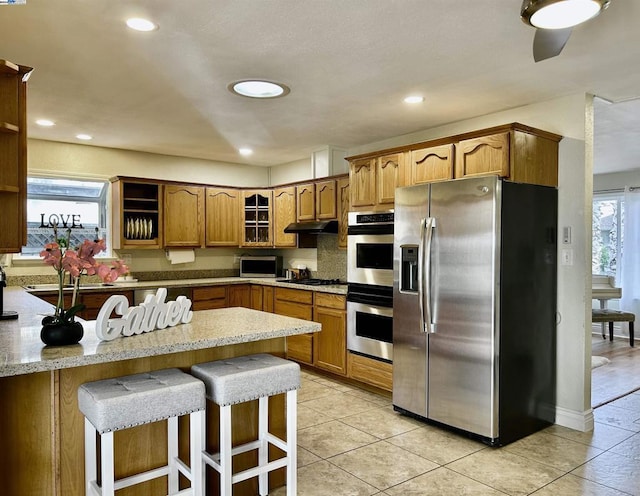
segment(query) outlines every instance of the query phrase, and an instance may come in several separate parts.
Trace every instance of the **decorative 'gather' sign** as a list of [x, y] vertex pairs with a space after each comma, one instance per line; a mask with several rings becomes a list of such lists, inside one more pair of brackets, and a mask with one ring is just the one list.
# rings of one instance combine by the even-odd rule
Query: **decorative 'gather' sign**
[[[130, 336], [177, 325], [181, 323], [187, 323], [191, 321], [193, 314], [191, 310], [192, 301], [181, 295], [174, 301], [166, 302], [167, 288], [158, 288], [156, 295], [148, 295], [143, 303], [137, 306], [130, 306], [127, 298], [123, 295], [113, 295], [109, 297], [101, 308], [96, 319], [96, 334], [100, 340], [113, 340], [120, 336]], [[113, 319], [109, 318], [113, 311], [122, 317]]]

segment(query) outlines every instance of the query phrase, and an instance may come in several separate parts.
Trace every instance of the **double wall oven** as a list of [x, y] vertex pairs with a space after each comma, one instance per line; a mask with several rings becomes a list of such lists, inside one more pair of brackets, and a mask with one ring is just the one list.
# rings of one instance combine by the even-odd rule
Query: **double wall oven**
[[347, 256], [347, 280], [348, 284], [347, 303], [347, 347], [351, 351], [388, 361], [392, 361], [393, 295], [393, 210], [382, 212], [349, 212]]

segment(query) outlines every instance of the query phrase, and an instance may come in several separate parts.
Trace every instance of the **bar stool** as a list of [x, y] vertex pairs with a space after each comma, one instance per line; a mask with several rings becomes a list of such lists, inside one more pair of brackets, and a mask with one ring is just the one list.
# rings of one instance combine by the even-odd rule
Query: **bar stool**
[[[86, 495], [113, 496], [116, 490], [168, 475], [168, 496], [181, 495], [200, 496], [204, 494], [201, 456], [206, 404], [204, 383], [178, 369], [165, 369], [156, 371], [103, 380], [82, 384], [78, 390], [78, 407], [85, 417], [85, 481]], [[114, 432], [139, 425], [160, 421], [167, 419], [168, 428], [167, 465], [117, 480], [114, 473]], [[190, 468], [178, 458], [178, 417], [190, 414]], [[101, 436], [101, 486], [97, 482], [97, 465], [96, 432]], [[182, 491], [179, 490], [179, 472], [191, 482], [191, 487]]]
[[[296, 363], [267, 354], [258, 354], [194, 365], [191, 369], [191, 374], [205, 382], [207, 398], [220, 406], [220, 453], [209, 454], [204, 446], [203, 463], [212, 466], [220, 475], [220, 496], [232, 496], [232, 485], [252, 477], [258, 476], [260, 496], [266, 496], [268, 492], [268, 472], [287, 466], [286, 491], [287, 496], [294, 496], [296, 492], [296, 440], [297, 390], [300, 386], [300, 367]], [[254, 441], [232, 448], [231, 417], [231, 405], [255, 400], [259, 400], [258, 425], [258, 439]], [[286, 442], [268, 431], [268, 397], [286, 392]], [[233, 475], [232, 466], [232, 457], [237, 454], [258, 449], [258, 465]], [[268, 443], [273, 444], [286, 453], [284, 457], [268, 462]], [[205, 471], [203, 466], [202, 473], [204, 478]]]

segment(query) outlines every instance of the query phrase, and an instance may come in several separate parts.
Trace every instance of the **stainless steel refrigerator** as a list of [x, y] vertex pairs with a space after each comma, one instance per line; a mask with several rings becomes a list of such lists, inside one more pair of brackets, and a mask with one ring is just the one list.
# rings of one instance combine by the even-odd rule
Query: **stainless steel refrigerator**
[[556, 340], [557, 189], [549, 187], [508, 182], [495, 177], [480, 177], [398, 188], [395, 197], [393, 327], [393, 402], [395, 410], [468, 433], [491, 445], [502, 445], [525, 436], [555, 422]]

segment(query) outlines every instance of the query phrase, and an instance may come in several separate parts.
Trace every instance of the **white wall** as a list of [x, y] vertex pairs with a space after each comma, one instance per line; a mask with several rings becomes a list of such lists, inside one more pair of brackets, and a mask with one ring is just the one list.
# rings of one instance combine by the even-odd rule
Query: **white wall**
[[602, 174], [595, 175], [593, 179], [593, 191], [596, 192], [607, 190], [623, 190], [627, 186], [631, 186], [640, 187], [640, 169], [622, 172]]
[[30, 139], [28, 143], [28, 172], [57, 175], [64, 174], [68, 176], [109, 178], [116, 175], [232, 186], [263, 187], [269, 185], [269, 168], [196, 159], [82, 145]]
[[271, 167], [271, 181], [270, 185], [272, 186], [311, 179], [313, 178], [313, 173], [311, 163], [311, 157]]

